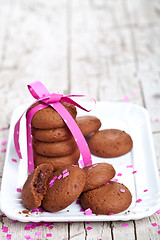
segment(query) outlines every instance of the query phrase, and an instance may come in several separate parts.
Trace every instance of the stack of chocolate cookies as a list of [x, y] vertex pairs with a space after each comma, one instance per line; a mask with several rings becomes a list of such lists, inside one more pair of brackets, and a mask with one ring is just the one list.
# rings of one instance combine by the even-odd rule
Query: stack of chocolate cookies
[[[49, 163], [53, 165], [54, 170], [59, 170], [57, 169], [70, 165], [75, 164], [79, 161], [80, 154], [79, 150], [73, 136], [64, 121], [61, 117], [52, 107], [49, 106], [40, 110], [35, 113], [32, 119], [31, 125], [32, 129], [32, 142], [34, 162], [35, 167], [43, 163]], [[75, 120], [77, 113], [75, 106], [65, 102], [61, 102], [62, 104], [68, 111]]]

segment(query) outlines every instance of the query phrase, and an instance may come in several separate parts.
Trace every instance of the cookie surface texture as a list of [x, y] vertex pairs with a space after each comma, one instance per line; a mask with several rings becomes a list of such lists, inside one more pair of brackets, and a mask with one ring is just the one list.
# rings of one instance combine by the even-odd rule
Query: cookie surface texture
[[95, 155], [100, 157], [109, 158], [118, 157], [123, 155], [127, 153], [131, 150], [133, 146], [133, 142], [131, 137], [130, 136], [130, 135], [123, 131], [116, 129], [107, 129], [99, 131], [98, 131], [94, 134], [88, 139], [88, 143], [91, 153]]
[[50, 177], [53, 171], [53, 166], [50, 164], [42, 164], [36, 168], [28, 177], [22, 189], [21, 196], [23, 205], [28, 209], [31, 210], [36, 208], [40, 206], [43, 198], [46, 193], [48, 184], [49, 177]]
[[32, 127], [32, 134], [33, 138], [34, 138], [40, 141], [49, 142], [55, 142], [64, 141], [69, 139], [73, 136], [72, 135], [70, 131], [67, 126], [61, 128], [47, 129], [37, 129]]
[[101, 122], [97, 117], [93, 116], [79, 116], [81, 117], [77, 117], [76, 120], [77, 123], [81, 131], [84, 136], [90, 135], [92, 133], [96, 132], [101, 126]]
[[86, 183], [84, 188], [83, 191], [87, 191], [98, 187], [104, 184], [112, 179], [115, 175], [115, 170], [112, 165], [111, 165], [107, 163], [96, 163], [98, 164], [93, 164], [83, 168], [86, 174]]
[[38, 154], [50, 157], [60, 157], [72, 154], [76, 148], [77, 146], [77, 145], [73, 137], [70, 139], [65, 141], [59, 142], [52, 142], [54, 143], [48, 142], [42, 142], [34, 139], [32, 140], [32, 144], [34, 152], [38, 153]]
[[[47, 107], [40, 110], [36, 112], [32, 118], [31, 124], [32, 126], [33, 127], [41, 129], [49, 129], [58, 128], [66, 126], [65, 122], [64, 121], [61, 117], [51, 106], [47, 106]], [[76, 107], [73, 105], [68, 103], [62, 102], [61, 102], [62, 104], [68, 111], [75, 120], [77, 114]], [[34, 106], [39, 104], [40, 103], [36, 103], [36, 104], [31, 106], [31, 108]]]
[[66, 166], [73, 165], [73, 164], [77, 164], [80, 156], [80, 152], [78, 148], [76, 148], [74, 152], [73, 153], [73, 154], [62, 157], [48, 157], [36, 154], [36, 153], [33, 154], [34, 162], [35, 167], [36, 167], [41, 164], [44, 163], [48, 163], [52, 164], [52, 167], [53, 165], [55, 171], [57, 171], [57, 170]]
[[77, 198], [81, 193], [84, 187], [86, 178], [84, 171], [78, 167], [68, 166], [70, 167], [64, 168], [53, 173], [53, 174], [50, 180], [55, 179], [52, 186], [49, 185], [47, 192], [42, 202], [42, 207], [47, 211], [52, 212], [56, 212], [61, 210], [65, 208], [75, 201]]
[[94, 212], [92, 213], [105, 215], [106, 214], [114, 214], [119, 213], [127, 209], [130, 205], [132, 201], [132, 196], [128, 188], [122, 184], [121, 184], [117, 182], [110, 181], [108, 185], [104, 185], [98, 188], [93, 189], [88, 191], [81, 194], [81, 200], [80, 198], [81, 206], [85, 209], [91, 208], [90, 209]]

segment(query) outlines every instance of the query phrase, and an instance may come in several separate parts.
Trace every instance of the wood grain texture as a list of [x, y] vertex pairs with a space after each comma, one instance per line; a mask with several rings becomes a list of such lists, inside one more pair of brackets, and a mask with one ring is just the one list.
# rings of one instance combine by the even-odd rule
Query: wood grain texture
[[[35, 80], [41, 80], [50, 91], [58, 91], [63, 93], [84, 94], [93, 97], [97, 100], [116, 101], [125, 101], [144, 106], [149, 112], [150, 116], [157, 162], [160, 170], [160, 113], [159, 109], [160, 103], [160, 50], [159, 46], [160, 38], [160, 0], [117, 0], [113, 1], [109, 0], [50, 0], [46, 1], [40, 0], [33, 1], [29, 0], [0, 0], [0, 115], [0, 128], [5, 127], [9, 128], [11, 116], [13, 109], [20, 104], [34, 102], [27, 89], [26, 84]], [[28, 231], [24, 229], [27, 223], [14, 223], [0, 213], [0, 229], [3, 225], [8, 227], [8, 234], [12, 234], [12, 239], [16, 240], [23, 239], [25, 235], [30, 235], [34, 239], [51, 239], [46, 237], [46, 233], [52, 233], [52, 239], [78, 240], [105, 239], [110, 240], [133, 239], [140, 240], [145, 238], [154, 240], [159, 239], [159, 214], [155, 214], [148, 218], [136, 221], [129, 221], [127, 227], [122, 226], [123, 222], [58, 223], [53, 223], [53, 229], [49, 229], [43, 226]], [[5, 153], [0, 152], [0, 181], [2, 176]], [[0, 143], [8, 138], [8, 130], [0, 130]], [[0, 230], [0, 239], [6, 239], [7, 234]], [[36, 237], [36, 232], [42, 232], [41, 236]], [[158, 223], [154, 228], [151, 223]], [[86, 229], [90, 226], [91, 230]]]

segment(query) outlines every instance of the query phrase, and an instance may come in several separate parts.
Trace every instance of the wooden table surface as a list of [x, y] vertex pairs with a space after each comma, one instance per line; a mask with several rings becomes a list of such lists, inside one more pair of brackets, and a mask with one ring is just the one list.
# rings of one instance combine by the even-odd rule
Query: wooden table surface
[[[32, 102], [33, 98], [29, 94], [26, 85], [31, 82], [37, 80], [41, 81], [52, 91], [68, 94], [85, 94], [98, 100], [115, 101], [126, 101], [143, 106], [149, 111], [158, 167], [160, 168], [160, 48], [160, 0], [154, 0], [58, 0], [50, 0], [46, 1], [40, 0], [0, 0], [0, 124], [0, 138], [1, 142], [7, 139], [9, 131], [11, 115], [14, 109], [20, 104]], [[0, 214], [0, 239], [12, 239], [16, 240], [27, 239], [51, 239], [58, 240], [62, 239], [87, 240], [96, 240], [100, 239], [115, 240], [151, 240], [160, 239], [159, 229], [160, 221], [160, 215], [156, 213], [150, 217], [135, 221], [127, 221], [128, 226], [123, 228], [121, 220], [117, 222], [63, 223], [53, 223], [50, 229], [46, 225], [37, 227], [25, 231], [26, 223], [15, 222]], [[5, 152], [0, 151], [0, 179], [2, 177]], [[1, 144], [1, 150], [7, 146]], [[88, 225], [93, 230], [87, 230]], [[35, 235], [40, 231], [42, 235]], [[47, 233], [53, 234], [51, 238]], [[157, 226], [151, 224], [156, 222]]]

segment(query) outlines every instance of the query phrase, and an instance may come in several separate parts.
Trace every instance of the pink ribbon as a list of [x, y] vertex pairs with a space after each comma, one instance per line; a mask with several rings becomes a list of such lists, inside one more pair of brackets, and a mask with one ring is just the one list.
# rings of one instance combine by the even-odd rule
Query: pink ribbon
[[[41, 109], [46, 108], [44, 107], [50, 106], [56, 110], [63, 119], [70, 130], [78, 146], [82, 156], [82, 162], [83, 166], [87, 165], [92, 164], [91, 154], [85, 139], [78, 126], [75, 121], [70, 114], [66, 109], [59, 101], [63, 101], [74, 105], [88, 112], [91, 111], [84, 108], [70, 98], [71, 97], [82, 97], [85, 95], [68, 95], [64, 96], [63, 94], [55, 93], [50, 93], [47, 89], [41, 82], [37, 81], [36, 81], [27, 86], [31, 94], [36, 100], [36, 102], [42, 101], [40, 102], [42, 103], [32, 108], [28, 111], [26, 123], [27, 135], [27, 150], [28, 166], [28, 170], [30, 174], [34, 169], [33, 151], [32, 148], [31, 126], [31, 121], [34, 114]], [[20, 159], [22, 158], [19, 142], [19, 135], [20, 123], [21, 119], [24, 114], [29, 108], [22, 114], [22, 115], [17, 122], [14, 129], [14, 142], [16, 151]]]

